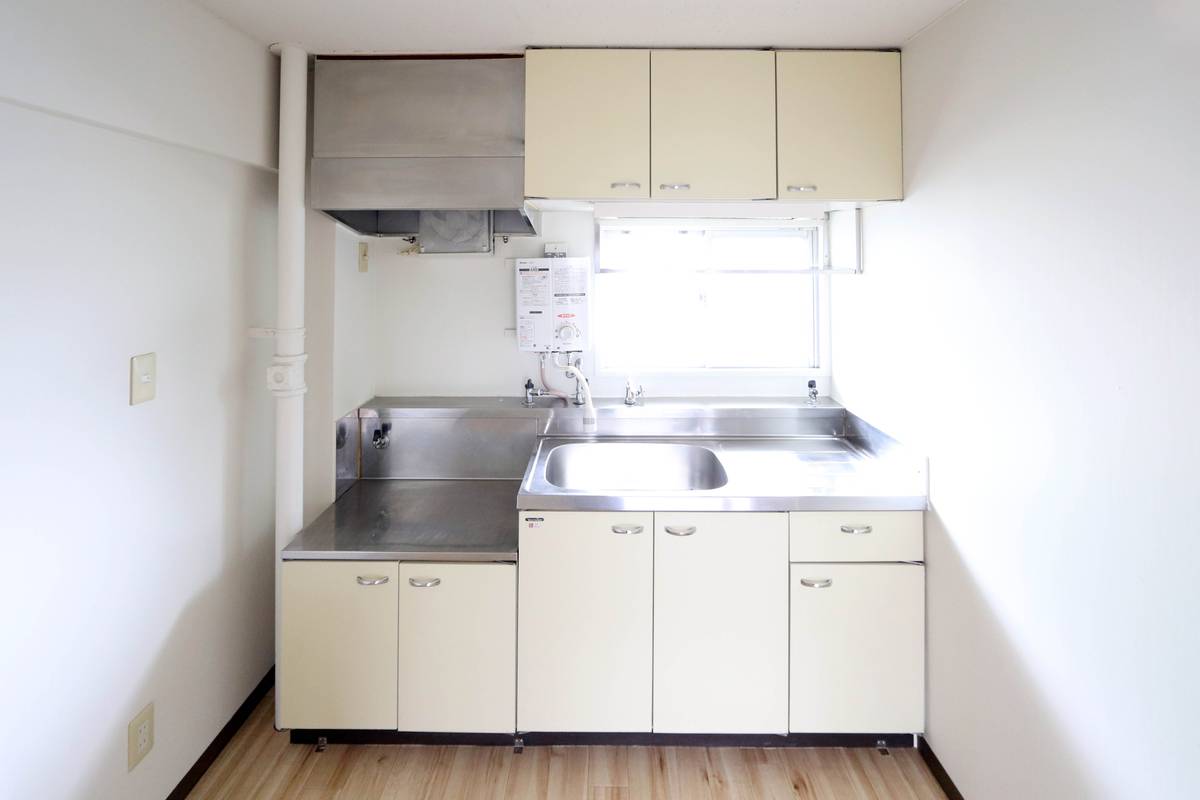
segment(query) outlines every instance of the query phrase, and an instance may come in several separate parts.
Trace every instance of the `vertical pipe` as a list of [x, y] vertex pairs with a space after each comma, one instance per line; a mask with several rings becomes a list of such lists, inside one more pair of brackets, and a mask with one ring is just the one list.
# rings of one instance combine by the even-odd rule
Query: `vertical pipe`
[[[275, 516], [275, 656], [277, 684], [281, 666], [281, 550], [303, 525], [303, 440], [305, 380], [304, 376], [305, 230], [306, 199], [305, 195], [308, 61], [307, 53], [296, 45], [284, 44], [276, 47], [280, 58], [277, 254], [277, 312], [274, 359], [268, 374], [268, 383], [276, 399]], [[277, 693], [276, 727], [279, 723], [279, 705]]]

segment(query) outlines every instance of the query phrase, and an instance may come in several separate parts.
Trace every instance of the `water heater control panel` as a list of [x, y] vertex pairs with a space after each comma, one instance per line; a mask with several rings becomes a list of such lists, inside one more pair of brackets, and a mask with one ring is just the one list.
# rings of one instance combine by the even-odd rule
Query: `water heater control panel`
[[590, 258], [551, 257], [553, 258], [516, 259], [516, 321], [518, 345], [522, 351], [547, 352], [578, 352], [584, 350], [587, 336], [590, 276]]

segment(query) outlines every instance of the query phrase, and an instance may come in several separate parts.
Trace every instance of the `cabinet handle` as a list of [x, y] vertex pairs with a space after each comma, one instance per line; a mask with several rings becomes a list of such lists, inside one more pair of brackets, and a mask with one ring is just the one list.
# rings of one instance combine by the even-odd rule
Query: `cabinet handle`
[[631, 535], [636, 534], [641, 534], [644, 530], [644, 526], [640, 525], [613, 525], [611, 528], [612, 532], [618, 534], [627, 534]]
[[868, 525], [842, 525], [840, 528], [841, 532], [848, 534], [855, 535], [870, 534], [873, 530], [872, 526]]
[[802, 578], [800, 581], [801, 585], [810, 588], [814, 588], [818, 589], [831, 587], [832, 583], [832, 579], [824, 578]]
[[389, 576], [371, 576], [361, 575], [356, 578], [358, 585], [369, 586], [383, 585], [389, 582]]
[[430, 588], [438, 586], [441, 582], [440, 578], [425, 578], [413, 577], [408, 579], [410, 586], [417, 588]]
[[665, 526], [665, 530], [668, 534], [681, 537], [690, 536], [696, 533], [697, 528], [694, 526]]
[[785, 189], [789, 192], [816, 192], [818, 188], [816, 185], [788, 185]]
[[660, 190], [690, 190], [690, 184], [686, 183], [678, 183], [670, 184], [664, 183], [660, 185]]
[[640, 182], [628, 181], [618, 181], [610, 183], [610, 188], [614, 189], [625, 188], [632, 188], [637, 189], [641, 187]]

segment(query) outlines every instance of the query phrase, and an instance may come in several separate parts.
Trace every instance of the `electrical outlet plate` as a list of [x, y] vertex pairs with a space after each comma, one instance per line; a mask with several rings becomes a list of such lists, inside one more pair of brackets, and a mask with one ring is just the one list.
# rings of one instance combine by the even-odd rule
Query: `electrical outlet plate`
[[369, 250], [367, 242], [358, 242], [358, 271], [362, 273], [368, 272], [369, 266]]
[[147, 353], [132, 357], [130, 363], [130, 405], [134, 405], [155, 399], [156, 390], [156, 353]]
[[154, 744], [154, 704], [151, 702], [128, 724], [128, 770], [132, 771], [150, 751]]

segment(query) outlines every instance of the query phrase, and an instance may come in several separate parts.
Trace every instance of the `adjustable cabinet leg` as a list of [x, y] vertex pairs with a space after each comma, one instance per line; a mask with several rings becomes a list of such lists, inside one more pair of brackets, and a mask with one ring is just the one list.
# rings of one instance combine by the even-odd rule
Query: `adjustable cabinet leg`
[[887, 743], [885, 739], [878, 739], [875, 746], [880, 755], [885, 756], [890, 755]]
[[522, 737], [514, 737], [513, 753], [518, 754], [523, 753], [524, 745]]
[[315, 750], [317, 752], [323, 752], [326, 750], [328, 742], [327, 737], [323, 736], [319, 736], [316, 743]]

